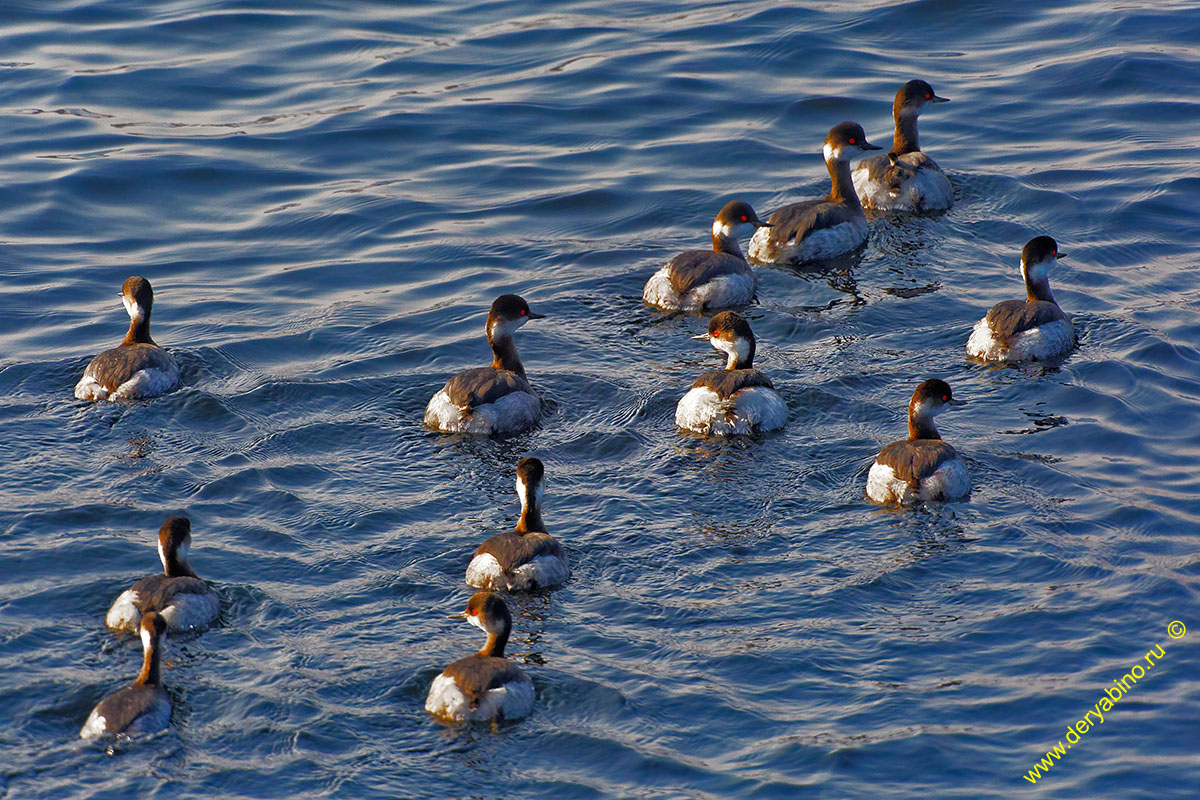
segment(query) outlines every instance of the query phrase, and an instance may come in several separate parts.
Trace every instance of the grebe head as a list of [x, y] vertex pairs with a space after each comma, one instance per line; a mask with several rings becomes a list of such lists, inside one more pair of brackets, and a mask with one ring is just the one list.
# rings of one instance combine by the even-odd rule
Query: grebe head
[[736, 238], [751, 233], [756, 229], [762, 227], [771, 227], [770, 223], [765, 222], [759, 218], [753, 208], [747, 202], [734, 200], [730, 202], [723, 207], [714, 220], [712, 232], [713, 236], [722, 236], [730, 238]]
[[475, 593], [469, 600], [465, 611], [452, 617], [458, 619], [464, 619], [471, 624], [487, 633], [491, 637], [507, 639], [512, 626], [512, 618], [505, 602], [500, 596], [491, 592], [484, 591]]
[[139, 627], [139, 633], [142, 641], [144, 653], [148, 653], [155, 646], [161, 647], [167, 632], [167, 623], [161, 615], [153, 611], [149, 611], [142, 615]]
[[165, 619], [158, 613], [150, 611], [143, 614], [139, 626], [139, 631], [143, 646], [143, 667], [134, 683], [142, 685], [159, 685], [161, 659], [165, 651], [165, 639], [168, 626]]
[[1058, 251], [1057, 243], [1053, 238], [1043, 235], [1034, 238], [1027, 243], [1023, 249], [1021, 259], [1023, 275], [1036, 282], [1042, 282], [1048, 279], [1049, 269], [1057, 259], [1064, 258], [1067, 254]]
[[513, 333], [531, 319], [542, 319], [544, 315], [533, 313], [523, 298], [513, 293], [499, 296], [492, 304], [487, 321], [487, 334], [489, 339], [511, 337]]
[[533, 506], [540, 506], [543, 493], [544, 465], [538, 458], [527, 457], [520, 460], [517, 467], [516, 484], [516, 491], [524, 507]]
[[716, 315], [710, 320], [708, 333], [692, 337], [698, 340], [707, 340], [716, 349], [729, 355], [726, 369], [746, 369], [752, 366], [756, 351], [756, 339], [748, 322], [736, 312], [726, 311]]
[[187, 556], [191, 541], [191, 528], [190, 521], [184, 516], [173, 516], [162, 524], [159, 534], [159, 555], [165, 571], [168, 576], [191, 575], [192, 573], [187, 561]]
[[948, 407], [965, 405], [966, 401], [955, 398], [949, 385], [940, 379], [927, 379], [914, 390], [909, 406], [909, 422], [910, 438], [940, 438], [933, 424], [933, 418]]
[[150, 282], [139, 276], [134, 276], [129, 278], [124, 282], [120, 296], [129, 316], [134, 323], [141, 322], [149, 318], [153, 302], [153, 292]]
[[871, 150], [879, 150], [883, 148], [868, 142], [863, 129], [858, 123], [847, 121], [834, 126], [829, 132], [824, 145], [824, 155], [826, 162], [835, 161], [847, 161], [856, 156]]
[[894, 116], [898, 119], [902, 114], [911, 113], [920, 114], [927, 104], [949, 102], [949, 98], [938, 97], [931, 86], [927, 82], [918, 79], [908, 81], [897, 93], [893, 105]]

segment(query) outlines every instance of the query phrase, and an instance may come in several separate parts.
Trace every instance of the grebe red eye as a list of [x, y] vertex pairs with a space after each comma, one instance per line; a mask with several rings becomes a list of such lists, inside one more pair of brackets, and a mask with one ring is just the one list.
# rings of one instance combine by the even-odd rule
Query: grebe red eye
[[522, 315], [523, 316], [527, 314], [526, 310], [522, 309], [521, 311], [520, 309], [520, 315]]
[[469, 609], [469, 614], [473, 616], [477, 615], [478, 613], [478, 609]]
[[743, 215], [742, 214], [741, 219], [742, 222], [746, 222], [748, 219], [749, 218], [745, 215]]
[[949, 396], [947, 395], [943, 395], [943, 402], [947, 402], [949, 400]]
[[850, 144], [855, 144], [856, 142], [855, 138], [852, 137], [848, 140]]
[[925, 100], [926, 98], [927, 100], [931, 98], [931, 94], [927, 93], [925, 96]]

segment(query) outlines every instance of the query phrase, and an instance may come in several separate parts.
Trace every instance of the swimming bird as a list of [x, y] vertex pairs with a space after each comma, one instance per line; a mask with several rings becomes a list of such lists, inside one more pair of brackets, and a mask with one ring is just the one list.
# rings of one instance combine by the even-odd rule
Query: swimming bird
[[692, 338], [709, 341], [716, 350], [727, 353], [728, 359], [725, 369], [708, 370], [700, 375], [676, 406], [676, 426], [691, 432], [718, 435], [743, 434], [782, 428], [787, 420], [787, 407], [766, 374], [753, 368], [756, 340], [748, 322], [735, 312], [727, 311], [716, 315], [710, 320], [708, 333]]
[[738, 237], [770, 224], [760, 220], [752, 207], [743, 201], [731, 201], [723, 207], [714, 220], [712, 228], [712, 251], [690, 250], [676, 256], [649, 279], [644, 287], [643, 298], [646, 303], [667, 311], [713, 309], [747, 304], [755, 297], [756, 279], [740, 248]]
[[866, 241], [869, 230], [863, 209], [852, 183], [849, 163], [851, 158], [865, 152], [882, 148], [869, 143], [861, 126], [853, 122], [844, 122], [831, 128], [824, 144], [824, 159], [831, 178], [831, 191], [825, 198], [791, 204], [772, 213], [768, 220], [771, 226], [757, 229], [748, 247], [750, 256], [760, 261], [799, 263], [830, 258], [854, 250]]
[[940, 379], [929, 379], [920, 384], [913, 393], [909, 406], [908, 439], [890, 444], [879, 453], [869, 472], [865, 493], [870, 499], [880, 503], [905, 503], [913, 501], [948, 501], [964, 496], [970, 491], [970, 480], [964, 463], [952, 446], [942, 440], [932, 418], [950, 406], [964, 405], [965, 401], [954, 398], [950, 386]]
[[511, 294], [499, 296], [493, 303], [486, 322], [486, 334], [495, 358], [490, 366], [466, 370], [455, 375], [429, 401], [425, 414], [425, 425], [437, 431], [491, 435], [519, 432], [533, 426], [541, 415], [541, 401], [530, 385], [513, 340], [513, 333], [532, 319], [543, 319], [544, 315], [533, 313], [524, 298]]
[[528, 591], [551, 588], [562, 584], [569, 575], [565, 553], [560, 543], [546, 531], [541, 514], [541, 504], [544, 482], [544, 466], [538, 458], [527, 457], [520, 460], [517, 467], [516, 490], [522, 504], [521, 516], [514, 530], [492, 536], [477, 548], [466, 572], [466, 583], [477, 588], [513, 591]]
[[149, 329], [154, 294], [148, 280], [135, 275], [124, 282], [120, 296], [131, 320], [129, 329], [123, 341], [117, 347], [104, 351], [92, 359], [74, 390], [76, 399], [88, 401], [127, 401], [148, 398], [173, 390], [178, 386], [180, 370], [174, 358], [153, 341]]
[[984, 360], [1014, 362], [1051, 359], [1068, 353], [1077, 343], [1071, 319], [1060, 309], [1051, 292], [1048, 278], [1050, 267], [1067, 254], [1058, 252], [1056, 240], [1048, 236], [1038, 236], [1028, 242], [1022, 250], [1021, 265], [1027, 296], [1026, 300], [1010, 300], [996, 304], [974, 327], [966, 346], [968, 355]]
[[136, 631], [142, 616], [149, 612], [156, 612], [172, 632], [189, 631], [205, 628], [218, 616], [220, 604], [218, 596], [208, 584], [197, 576], [190, 566], [187, 555], [191, 542], [191, 523], [186, 517], [174, 516], [164, 522], [160, 529], [158, 551], [163, 567], [163, 574], [148, 576], [137, 581], [114, 601], [106, 616], [106, 626], [115, 631]]
[[427, 711], [437, 717], [449, 721], [483, 721], [521, 718], [531, 713], [534, 701], [533, 684], [524, 671], [504, 658], [504, 650], [511, 631], [512, 619], [504, 600], [490, 592], [478, 592], [470, 598], [465, 613], [458, 615], [488, 634], [487, 642], [479, 652], [451, 663], [433, 680], [425, 706]]
[[864, 207], [879, 210], [929, 211], [949, 209], [953, 202], [953, 191], [948, 179], [933, 159], [920, 150], [917, 123], [918, 117], [927, 105], [948, 102], [948, 98], [938, 97], [928, 83], [922, 80], [910, 80], [898, 91], [893, 104], [895, 127], [893, 146], [889, 152], [862, 159], [852, 173], [854, 187]]
[[132, 684], [106, 697], [95, 706], [79, 733], [81, 738], [90, 739], [107, 733], [134, 736], [153, 733], [168, 727], [172, 709], [169, 698], [160, 681], [160, 665], [167, 625], [160, 615], [149, 611], [141, 619], [139, 628], [143, 646], [143, 664], [141, 672]]

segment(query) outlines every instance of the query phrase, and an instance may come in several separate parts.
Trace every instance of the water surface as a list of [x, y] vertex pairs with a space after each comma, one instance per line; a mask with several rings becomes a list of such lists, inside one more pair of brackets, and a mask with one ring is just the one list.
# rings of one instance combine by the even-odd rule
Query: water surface
[[[0, 696], [3, 797], [827, 797], [832, 798], [1191, 797], [1200, 779], [1196, 646], [1200, 332], [1195, 251], [1199, 13], [1187, 2], [1142, 9], [1100, 2], [644, 3], [175, 2], [10, 3], [2, 17], [0, 249]], [[763, 212], [826, 191], [819, 144], [832, 124], [851, 118], [886, 145], [894, 91], [915, 76], [953, 100], [922, 117], [922, 144], [952, 176], [958, 203], [945, 215], [878, 219], [862, 252], [812, 269], [759, 268], [759, 303], [748, 310], [762, 361], [791, 407], [789, 428], [775, 435], [718, 443], [674, 432], [673, 407], [695, 375], [721, 358], [697, 341], [704, 318], [662, 315], [640, 304], [642, 282], [674, 252], [707, 244], [712, 215], [733, 197]], [[496, 728], [447, 729], [424, 715], [423, 696], [440, 667], [480, 646], [472, 629], [445, 619], [470, 596], [462, 574], [476, 544], [515, 523], [514, 464], [523, 454], [547, 463], [546, 523], [570, 550], [572, 582], [551, 596], [518, 597], [512, 655], [534, 676], [538, 704], [529, 720]], [[193, 519], [192, 565], [223, 594], [221, 626], [173, 644], [166, 677], [176, 709], [170, 731], [108, 752], [75, 737], [92, 704], [137, 674], [138, 642], [105, 632], [102, 612], [124, 586], [155, 569], [154, 532], [174, 512]], [[421, 429], [423, 405], [452, 372], [488, 361], [482, 326], [492, 298], [516, 291], [548, 317], [522, 329], [517, 345], [548, 410], [539, 429], [500, 442], [439, 436]], [[903, 512], [874, 508], [861, 495], [873, 453], [902, 434], [908, 395], [927, 376], [944, 377], [970, 405], [938, 419], [943, 435], [965, 455], [976, 488], [967, 502]], [[997, 369], [967, 363], [962, 349], [971, 326], [992, 303], [1020, 295], [1019, 249], [1044, 232], [1071, 254], [1051, 276], [1056, 296], [1080, 329], [1080, 348], [1059, 366]], [[116, 293], [133, 273], [155, 284], [154, 336], [183, 362], [183, 389], [148, 404], [84, 407], [70, 393], [89, 357], [118, 341], [126, 323]], [[1158, 643], [1168, 656], [1034, 787], [1021, 778], [1122, 673]], [[1164, 631], [1177, 618], [1196, 630], [1177, 642]]]

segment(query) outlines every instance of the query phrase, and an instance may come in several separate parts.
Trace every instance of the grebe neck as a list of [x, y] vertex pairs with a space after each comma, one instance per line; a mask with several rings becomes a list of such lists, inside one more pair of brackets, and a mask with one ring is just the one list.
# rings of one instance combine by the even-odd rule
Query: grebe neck
[[489, 633], [488, 639], [484, 646], [478, 653], [478, 655], [489, 657], [503, 658], [506, 645], [508, 641], [510, 632], [508, 628], [504, 628], [498, 633]]
[[746, 259], [741, 249], [736, 236], [723, 233], [714, 233], [712, 236], [712, 247], [715, 252], [721, 252], [729, 254], [744, 260]]
[[825, 162], [831, 177], [831, 190], [828, 196], [827, 200], [861, 210], [862, 206], [854, 189], [849, 161], [836, 158], [830, 158]]
[[920, 150], [917, 124], [918, 114], [908, 111], [895, 114], [895, 121], [894, 144], [888, 155], [895, 157]]
[[509, 335], [500, 335], [493, 337], [489, 330], [488, 339], [494, 354], [494, 358], [491, 367], [511, 371], [524, 378], [526, 374], [516, 348], [513, 338]]
[[121, 344], [123, 345], [144, 344], [156, 345], [150, 334], [150, 315], [147, 311], [146, 313], [138, 316], [131, 319], [130, 326], [126, 335]]
[[1057, 304], [1050, 289], [1047, 264], [1035, 264], [1030, 267], [1023, 266], [1023, 271], [1028, 302], [1043, 301]]
[[141, 685], [157, 685], [160, 681], [160, 661], [161, 657], [160, 646], [160, 640], [158, 636], [152, 635], [149, 645], [145, 650], [142, 670], [134, 683]]

